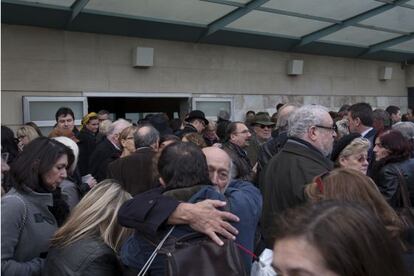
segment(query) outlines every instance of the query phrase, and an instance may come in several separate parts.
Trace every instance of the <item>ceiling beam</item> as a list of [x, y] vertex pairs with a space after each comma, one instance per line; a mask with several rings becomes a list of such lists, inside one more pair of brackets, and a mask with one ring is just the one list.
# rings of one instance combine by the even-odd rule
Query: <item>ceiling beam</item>
[[397, 0], [392, 3], [388, 3], [367, 11], [352, 17], [340, 22], [317, 31], [305, 36], [301, 38], [300, 42], [291, 49], [294, 50], [300, 47], [308, 44], [318, 40], [323, 37], [327, 36], [342, 29], [356, 24], [362, 21], [389, 10], [399, 5], [404, 4], [410, 0]]
[[218, 19], [211, 23], [207, 26], [207, 30], [205, 32], [200, 38], [200, 40], [214, 33], [228, 25], [253, 10], [259, 7], [269, 1], [270, 0], [252, 0], [242, 7], [239, 7], [231, 12]]
[[389, 40], [372, 45], [364, 52], [358, 57], [361, 57], [380, 51], [385, 49], [402, 43], [408, 41], [412, 39], [414, 39], [414, 33], [411, 33], [407, 35], [403, 35]]
[[86, 5], [88, 4], [89, 0], [77, 0], [71, 5], [70, 10], [71, 8], [71, 16], [69, 20], [68, 19], [67, 27], [73, 22]]

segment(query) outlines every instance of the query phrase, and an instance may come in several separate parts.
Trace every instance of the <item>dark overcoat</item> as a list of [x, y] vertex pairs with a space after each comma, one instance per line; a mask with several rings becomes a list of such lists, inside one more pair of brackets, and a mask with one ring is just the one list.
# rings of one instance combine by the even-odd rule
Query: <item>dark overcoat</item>
[[332, 162], [321, 154], [321, 152], [308, 143], [302, 140], [290, 138], [278, 154], [271, 159], [266, 170], [264, 182], [264, 202], [261, 225], [266, 242], [268, 246], [272, 247], [271, 235], [274, 229], [275, 217], [287, 209], [302, 204], [306, 201], [304, 193], [305, 185], [311, 183], [314, 177], [323, 173], [329, 171], [333, 168]]

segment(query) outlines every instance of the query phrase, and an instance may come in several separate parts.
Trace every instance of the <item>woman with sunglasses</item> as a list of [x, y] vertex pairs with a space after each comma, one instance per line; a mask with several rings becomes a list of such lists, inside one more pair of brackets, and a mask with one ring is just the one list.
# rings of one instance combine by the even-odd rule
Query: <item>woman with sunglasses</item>
[[391, 131], [387, 131], [376, 138], [374, 150], [375, 156], [375, 161], [373, 173], [373, 178], [383, 196], [393, 208], [401, 208], [402, 204], [399, 186], [405, 182], [409, 192], [411, 204], [414, 204], [414, 159], [410, 156], [412, 151], [412, 147], [408, 140], [398, 131], [393, 130]]

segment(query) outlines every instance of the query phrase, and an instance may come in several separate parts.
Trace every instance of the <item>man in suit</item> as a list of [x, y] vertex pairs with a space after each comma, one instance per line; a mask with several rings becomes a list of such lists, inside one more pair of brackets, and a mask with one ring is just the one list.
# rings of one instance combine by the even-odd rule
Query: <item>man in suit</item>
[[287, 209], [305, 203], [304, 187], [313, 180], [313, 178], [332, 169], [334, 164], [327, 158], [331, 152], [336, 134], [333, 121], [326, 108], [318, 105], [305, 105], [295, 111], [289, 118], [288, 140], [277, 155], [272, 158], [267, 167], [264, 180], [264, 204], [261, 224], [267, 248], [273, 248], [272, 234], [275, 226], [275, 216]]
[[129, 156], [116, 160], [109, 165], [108, 170], [108, 178], [112, 178], [118, 180], [127, 192], [128, 191], [133, 196], [148, 190], [154, 187], [156, 181], [154, 173], [154, 164], [153, 160], [158, 150], [159, 136], [159, 132], [153, 127], [149, 125], [146, 125], [139, 128], [134, 134], [134, 139], [136, 151]]
[[348, 121], [350, 133], [359, 133], [364, 138], [368, 139], [371, 143], [370, 147], [368, 151], [368, 158], [369, 164], [367, 174], [371, 176], [372, 167], [373, 161], [374, 163], [375, 158], [373, 150], [377, 133], [373, 126], [373, 111], [371, 106], [367, 103], [357, 103], [351, 106], [348, 113]]
[[119, 134], [127, 127], [131, 126], [131, 123], [123, 119], [119, 119], [111, 124], [108, 130], [106, 137], [97, 145], [95, 150], [92, 154], [89, 160], [89, 171], [95, 179], [99, 182], [105, 179], [107, 175], [108, 164], [113, 161], [119, 158], [121, 154], [121, 151], [119, 139]]

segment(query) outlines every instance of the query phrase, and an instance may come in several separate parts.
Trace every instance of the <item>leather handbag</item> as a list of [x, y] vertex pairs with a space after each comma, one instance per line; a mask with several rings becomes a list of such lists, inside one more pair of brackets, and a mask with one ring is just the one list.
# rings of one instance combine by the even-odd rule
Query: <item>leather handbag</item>
[[402, 208], [396, 210], [397, 214], [402, 222], [406, 228], [413, 228], [414, 230], [414, 211], [412, 207], [412, 204], [409, 197], [409, 194], [406, 182], [404, 177], [400, 169], [396, 166], [395, 167], [397, 171], [399, 182], [400, 199], [402, 200]]
[[201, 276], [224, 275], [228, 276], [247, 275], [239, 250], [234, 241], [222, 238], [224, 245], [219, 246], [208, 237], [200, 233], [197, 232], [188, 234], [176, 239], [172, 244], [166, 245], [165, 249], [167, 250], [166, 255], [167, 267], [166, 265], [167, 275], [174, 276], [184, 275], [189, 276]]

